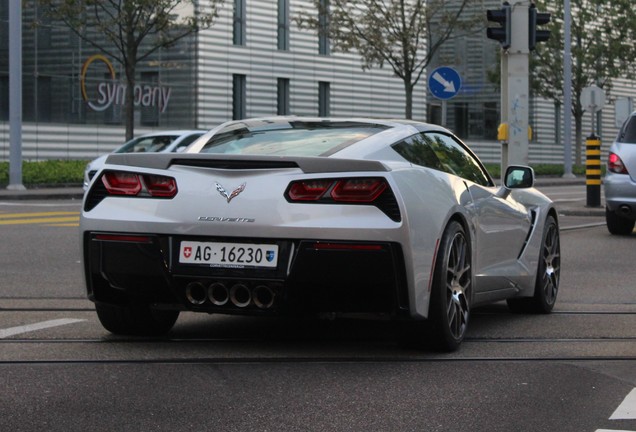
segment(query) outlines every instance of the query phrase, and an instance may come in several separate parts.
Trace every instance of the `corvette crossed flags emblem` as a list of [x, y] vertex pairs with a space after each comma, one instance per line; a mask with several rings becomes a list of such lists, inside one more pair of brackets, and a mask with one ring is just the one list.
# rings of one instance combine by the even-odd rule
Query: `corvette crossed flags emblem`
[[215, 183], [217, 191], [225, 198], [226, 198], [228, 204], [234, 197], [235, 197], [239, 195], [245, 188], [246, 187], [246, 183], [241, 184], [241, 185], [228, 194], [228, 193], [225, 189], [220, 183], [217, 182]]

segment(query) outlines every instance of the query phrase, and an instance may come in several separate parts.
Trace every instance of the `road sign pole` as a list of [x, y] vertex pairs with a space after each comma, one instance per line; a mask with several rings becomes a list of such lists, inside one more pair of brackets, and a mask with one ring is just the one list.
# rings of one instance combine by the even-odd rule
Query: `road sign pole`
[[442, 116], [441, 121], [443, 127], [447, 127], [447, 102], [446, 100], [442, 100], [441, 109], [442, 112], [441, 113]]
[[428, 78], [428, 86], [429, 90], [433, 96], [441, 101], [441, 125], [447, 128], [447, 100], [457, 95], [461, 87], [461, 78], [458, 72], [454, 69], [446, 66], [435, 68]]

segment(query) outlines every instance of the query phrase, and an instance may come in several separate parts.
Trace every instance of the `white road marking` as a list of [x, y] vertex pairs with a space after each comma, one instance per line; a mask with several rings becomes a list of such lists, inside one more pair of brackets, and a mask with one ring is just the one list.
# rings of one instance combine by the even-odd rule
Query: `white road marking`
[[0, 202], [0, 206], [17, 207], [75, 207], [80, 207], [81, 203], [76, 202], [72, 203], [32, 203], [22, 201], [18, 202]]
[[594, 432], [633, 432], [635, 431], [619, 430], [614, 430], [602, 429], [598, 429]]
[[33, 331], [35, 331], [49, 328], [59, 326], [81, 322], [87, 320], [81, 319], [56, 319], [38, 323], [4, 329], [0, 329], [0, 339], [3, 339], [12, 336]]
[[634, 388], [626, 397], [609, 419], [611, 420], [628, 419], [636, 419], [636, 388]]

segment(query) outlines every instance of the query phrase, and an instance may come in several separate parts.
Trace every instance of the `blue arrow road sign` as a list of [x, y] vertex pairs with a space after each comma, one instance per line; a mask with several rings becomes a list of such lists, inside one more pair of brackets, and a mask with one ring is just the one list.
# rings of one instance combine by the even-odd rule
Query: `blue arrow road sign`
[[429, 89], [434, 97], [444, 100], [449, 99], [457, 95], [461, 87], [461, 79], [457, 71], [452, 68], [443, 66], [445, 67], [437, 67], [429, 76], [428, 83]]

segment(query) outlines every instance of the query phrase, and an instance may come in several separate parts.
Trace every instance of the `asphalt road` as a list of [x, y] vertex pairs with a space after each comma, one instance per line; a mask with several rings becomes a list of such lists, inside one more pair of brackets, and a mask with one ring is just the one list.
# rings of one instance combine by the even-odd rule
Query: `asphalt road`
[[[636, 431], [636, 297], [635, 234], [628, 237], [610, 237], [600, 217], [565, 214], [561, 217], [563, 269], [558, 303], [553, 314], [542, 316], [511, 314], [503, 303], [475, 310], [467, 338], [459, 352], [448, 354], [408, 348], [397, 342], [396, 328], [387, 322], [319, 321], [304, 322], [183, 314], [167, 338], [117, 338], [103, 330], [83, 292], [77, 230], [70, 215], [43, 215], [39, 213], [79, 211], [78, 202], [32, 202], [0, 206], [2, 288], [0, 292], [0, 430], [35, 431], [120, 431], [460, 431]], [[573, 200], [576, 192], [554, 188], [554, 199]]]

